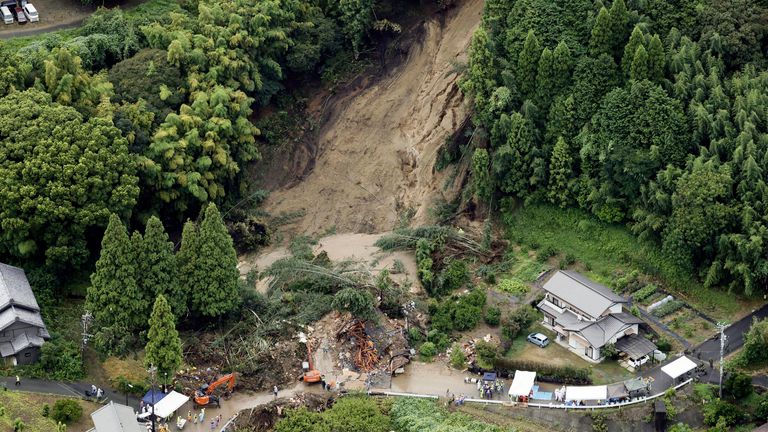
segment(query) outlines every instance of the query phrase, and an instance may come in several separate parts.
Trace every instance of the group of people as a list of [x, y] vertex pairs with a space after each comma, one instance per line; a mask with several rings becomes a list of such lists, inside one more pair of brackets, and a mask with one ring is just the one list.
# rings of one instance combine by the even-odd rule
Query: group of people
[[489, 382], [478, 380], [477, 385], [478, 392], [480, 397], [486, 399], [492, 399], [495, 393], [503, 394], [504, 382], [500, 380]]
[[455, 398], [454, 394], [451, 393], [449, 399], [448, 405], [455, 404], [456, 406], [460, 406], [464, 404], [466, 397], [465, 395], [461, 394], [460, 394], [458, 398]]
[[91, 386], [90, 393], [86, 395], [98, 399], [102, 398], [104, 395], [104, 390], [92, 384]]

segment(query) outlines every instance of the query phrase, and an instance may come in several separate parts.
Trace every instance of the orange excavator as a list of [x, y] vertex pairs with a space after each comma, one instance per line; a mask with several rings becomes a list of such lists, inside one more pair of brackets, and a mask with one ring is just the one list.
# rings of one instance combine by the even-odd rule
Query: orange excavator
[[302, 334], [300, 337], [301, 341], [306, 344], [308, 356], [308, 360], [302, 363], [303, 376], [302, 376], [301, 380], [307, 383], [316, 383], [322, 381], [322, 375], [320, 371], [314, 369], [312, 361], [312, 354], [309, 342], [306, 337]]
[[205, 384], [195, 391], [194, 402], [196, 406], [201, 407], [208, 406], [214, 403], [220, 408], [220, 400], [219, 396], [213, 394], [216, 389], [223, 384], [227, 383], [224, 395], [225, 398], [229, 396], [232, 392], [236, 382], [236, 378], [234, 373], [229, 373], [231, 374], [224, 375], [216, 380], [208, 384]]

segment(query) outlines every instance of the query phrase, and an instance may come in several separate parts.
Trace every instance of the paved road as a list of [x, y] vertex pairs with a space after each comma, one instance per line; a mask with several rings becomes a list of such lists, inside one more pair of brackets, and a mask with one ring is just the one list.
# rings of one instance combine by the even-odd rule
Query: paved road
[[[0, 386], [5, 386], [11, 390], [17, 389], [21, 391], [52, 394], [73, 397], [85, 397], [85, 391], [90, 389], [91, 383], [79, 382], [68, 383], [64, 382], [27, 378], [21, 378], [21, 386], [15, 386], [15, 377], [0, 377]], [[128, 403], [128, 405], [138, 409], [139, 402], [139, 398], [114, 391], [113, 389], [107, 388], [103, 388], [107, 400], [113, 400], [117, 403], [124, 404]]]
[[[768, 304], [762, 307], [751, 314], [732, 324], [725, 329], [726, 341], [725, 349], [727, 355], [740, 348], [744, 342], [744, 335], [749, 329], [754, 318], [763, 319], [768, 317]], [[720, 349], [720, 342], [719, 337], [713, 337], [704, 342], [692, 350], [692, 354], [698, 358], [707, 361], [711, 359], [715, 361], [719, 359]]]

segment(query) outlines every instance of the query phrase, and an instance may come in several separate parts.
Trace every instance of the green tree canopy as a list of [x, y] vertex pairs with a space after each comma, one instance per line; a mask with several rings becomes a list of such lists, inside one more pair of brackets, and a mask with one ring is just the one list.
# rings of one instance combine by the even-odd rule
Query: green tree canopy
[[[190, 277], [189, 296], [191, 300], [191, 308], [194, 313], [207, 317], [220, 317], [234, 310], [239, 300], [238, 286], [239, 272], [237, 268], [237, 257], [232, 240], [217, 208], [214, 204], [209, 204], [205, 209], [204, 217], [200, 225], [195, 255]], [[188, 264], [187, 257], [182, 257], [182, 264]]]
[[136, 267], [137, 259], [126, 229], [118, 216], [113, 214], [110, 219], [102, 241], [101, 253], [96, 265], [95, 271], [91, 276], [91, 285], [87, 291], [85, 308], [93, 314], [96, 346], [105, 353], [122, 353], [138, 341], [139, 332], [146, 328], [146, 312], [148, 308], [145, 297], [138, 290]]
[[139, 274], [138, 281], [140, 292], [150, 299], [154, 299], [161, 295], [167, 300], [175, 317], [180, 318], [186, 313], [186, 297], [181, 291], [178, 278], [178, 269], [174, 252], [174, 247], [159, 218], [152, 216], [147, 222], [140, 249], [138, 262]]
[[183, 359], [182, 345], [176, 328], [175, 319], [170, 307], [164, 296], [161, 294], [156, 297], [149, 321], [149, 325], [148, 340], [145, 349], [145, 365], [149, 367], [152, 366], [156, 367], [159, 374], [167, 374], [167, 376], [174, 377], [176, 372], [181, 366]]
[[44, 258], [49, 265], [79, 267], [88, 260], [87, 234], [106, 227], [111, 212], [126, 218], [130, 215], [138, 195], [136, 164], [128, 153], [126, 141], [108, 119], [96, 117], [86, 120], [74, 109], [53, 102], [49, 95], [37, 90], [28, 90], [11, 94], [0, 100], [0, 180], [0, 199], [4, 203], [0, 208], [0, 251], [14, 256], [26, 258]]

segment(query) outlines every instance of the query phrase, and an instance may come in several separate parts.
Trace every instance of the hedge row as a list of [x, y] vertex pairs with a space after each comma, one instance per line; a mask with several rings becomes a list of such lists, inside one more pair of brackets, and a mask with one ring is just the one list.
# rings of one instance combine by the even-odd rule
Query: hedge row
[[503, 376], [512, 376], [516, 370], [536, 371], [538, 381], [547, 382], [577, 385], [587, 385], [592, 383], [589, 369], [566, 366], [555, 366], [542, 363], [502, 358], [496, 358], [493, 363], [495, 370]]

